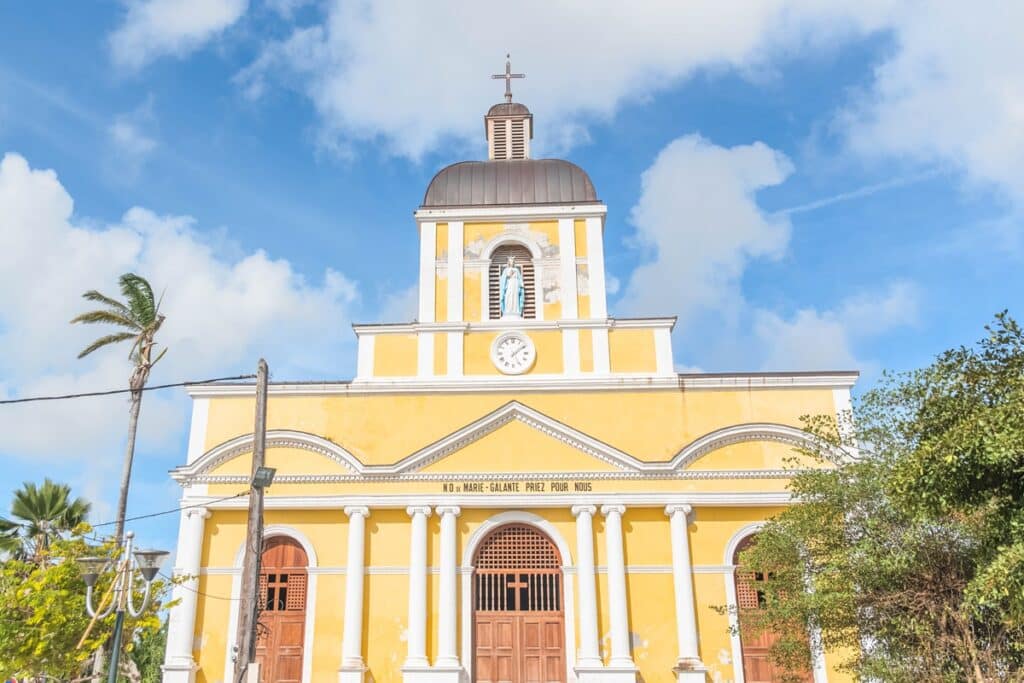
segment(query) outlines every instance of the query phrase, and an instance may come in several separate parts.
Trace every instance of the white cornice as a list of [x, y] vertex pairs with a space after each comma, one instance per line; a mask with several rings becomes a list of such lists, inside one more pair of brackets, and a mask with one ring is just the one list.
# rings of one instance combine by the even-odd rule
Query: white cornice
[[404, 334], [421, 332], [492, 331], [517, 329], [528, 330], [583, 329], [650, 329], [673, 328], [676, 322], [676, 317], [659, 317], [655, 318], [604, 319], [582, 319], [538, 320], [528, 319], [512, 321], [508, 320], [489, 320], [473, 322], [460, 321], [456, 322], [425, 322], [352, 324], [353, 329], [357, 335]]
[[547, 205], [458, 207], [454, 208], [421, 208], [414, 212], [414, 217], [419, 221], [443, 222], [449, 220], [463, 220], [501, 221], [506, 219], [519, 220], [525, 218], [542, 219], [553, 219], [569, 217], [579, 218], [603, 216], [607, 213], [606, 205], [598, 203], [581, 204]]
[[[574, 505], [600, 504], [623, 505], [627, 507], [659, 507], [687, 504], [696, 507], [735, 506], [764, 506], [785, 505], [792, 502], [792, 495], [787, 491], [775, 492], [696, 492], [676, 493], [654, 492], [558, 495], [542, 494], [531, 495], [429, 494], [411, 494], [266, 496], [265, 503], [266, 509], [325, 509], [340, 510], [347, 506], [357, 505], [369, 507], [372, 515], [375, 509], [404, 509], [410, 506], [430, 506], [457, 505], [464, 508], [533, 508], [570, 507]], [[212, 509], [246, 509], [249, 503], [246, 496], [235, 498], [206, 497], [183, 499], [182, 505], [202, 505]]]
[[[269, 394], [277, 396], [453, 393], [538, 392], [685, 390], [729, 390], [839, 388], [853, 387], [858, 376], [858, 372], [835, 372], [818, 374], [795, 373], [706, 375], [694, 374], [663, 376], [648, 374], [627, 374], [580, 376], [548, 375], [530, 375], [511, 377], [494, 375], [470, 377], [421, 378], [413, 377], [360, 379], [347, 382], [276, 383], [269, 386]], [[254, 384], [193, 384], [185, 389], [193, 398], [212, 397], [254, 396]]]
[[[754, 423], [731, 426], [710, 432], [688, 444], [667, 461], [648, 461], [635, 457], [517, 401], [511, 401], [440, 439], [388, 465], [366, 465], [340, 444], [312, 434], [291, 430], [268, 430], [266, 438], [267, 447], [294, 448], [316, 453], [342, 466], [347, 472], [331, 474], [282, 474], [275, 479], [280, 482], [313, 484], [351, 482], [479, 479], [490, 480], [531, 480], [539, 478], [604, 479], [682, 478], [689, 479], [784, 478], [793, 474], [785, 470], [694, 471], [688, 469], [692, 463], [707, 453], [732, 444], [751, 441], [775, 441], [798, 447], [820, 448], [805, 431], [787, 425], [768, 423]], [[513, 421], [518, 421], [602, 463], [614, 466], [614, 470], [559, 472], [516, 472], [422, 473], [422, 469], [474, 443]], [[210, 475], [212, 471], [232, 458], [251, 452], [254, 437], [250, 434], [234, 438], [211, 449], [190, 464], [171, 470], [172, 477], [184, 485], [200, 483], [245, 483], [248, 479], [243, 475]], [[837, 452], [834, 457], [838, 461], [843, 455]]]

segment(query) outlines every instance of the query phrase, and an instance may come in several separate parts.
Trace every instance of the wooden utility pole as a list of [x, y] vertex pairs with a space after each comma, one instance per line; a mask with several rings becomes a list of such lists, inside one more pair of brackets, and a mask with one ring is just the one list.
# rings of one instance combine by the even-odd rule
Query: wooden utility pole
[[250, 484], [247, 526], [241, 583], [240, 603], [235, 657], [234, 683], [245, 683], [249, 665], [255, 661], [259, 574], [262, 549], [264, 497], [264, 487], [255, 485], [255, 479], [258, 468], [263, 467], [265, 458], [268, 370], [267, 362], [261, 358], [258, 363], [256, 394], [254, 438], [252, 461], [252, 478]]

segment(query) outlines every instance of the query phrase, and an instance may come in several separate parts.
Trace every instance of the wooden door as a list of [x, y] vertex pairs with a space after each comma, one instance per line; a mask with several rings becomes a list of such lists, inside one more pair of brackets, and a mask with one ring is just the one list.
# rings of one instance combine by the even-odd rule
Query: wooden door
[[532, 527], [525, 525], [509, 525], [499, 529], [484, 541], [474, 560], [474, 680], [478, 683], [565, 683], [565, 660], [563, 586], [560, 556], [550, 539]]
[[[771, 647], [779, 638], [779, 634], [765, 631], [759, 632], [751, 628], [744, 628], [744, 615], [762, 608], [764, 603], [764, 591], [757, 585], [764, 580], [764, 576], [757, 572], [746, 571], [738, 567], [735, 576], [735, 581], [744, 678], [746, 683], [771, 683], [782, 680], [782, 673], [771, 660], [769, 652]], [[754, 537], [749, 537], [739, 544], [733, 560], [736, 565], [739, 561], [739, 554], [754, 542]], [[802, 672], [800, 680], [810, 682], [814, 679], [810, 672]]]
[[269, 539], [264, 545], [259, 583], [260, 613], [257, 628], [257, 641], [256, 656], [261, 665], [261, 683], [297, 683], [301, 682], [306, 607], [307, 559], [304, 551], [293, 539], [278, 537]]

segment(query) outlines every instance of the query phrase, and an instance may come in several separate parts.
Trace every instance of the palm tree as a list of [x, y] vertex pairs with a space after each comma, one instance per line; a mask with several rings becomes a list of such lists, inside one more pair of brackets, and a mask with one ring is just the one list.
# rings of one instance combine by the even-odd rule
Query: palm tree
[[11, 508], [11, 519], [0, 518], [0, 548], [15, 555], [38, 562], [54, 538], [84, 522], [92, 506], [82, 498], [71, 498], [71, 486], [55, 483], [47, 477], [41, 486], [27, 481], [15, 492]]
[[119, 282], [124, 302], [106, 296], [95, 290], [86, 291], [83, 296], [86, 300], [104, 304], [105, 308], [84, 313], [72, 319], [72, 323], [108, 324], [123, 329], [97, 339], [79, 354], [77, 358], [82, 358], [103, 347], [125, 341], [133, 341], [128, 355], [133, 364], [133, 369], [129, 383], [131, 394], [128, 435], [118, 505], [115, 536], [118, 544], [122, 541], [128, 494], [142, 394], [152, 368], [166, 353], [166, 348], [153, 359], [152, 355], [155, 345], [155, 335], [166, 318], [160, 312], [160, 300], [156, 300], [151, 287], [147, 280], [133, 273], [126, 273], [120, 277]]

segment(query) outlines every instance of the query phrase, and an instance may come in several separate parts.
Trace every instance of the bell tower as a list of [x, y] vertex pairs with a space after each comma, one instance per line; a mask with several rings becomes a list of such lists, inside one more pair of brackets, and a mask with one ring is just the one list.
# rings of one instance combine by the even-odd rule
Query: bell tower
[[530, 159], [529, 143], [533, 135], [532, 125], [533, 116], [525, 105], [512, 101], [511, 83], [512, 79], [525, 78], [525, 74], [516, 74], [511, 72], [510, 56], [507, 55], [505, 74], [493, 74], [492, 79], [505, 79], [505, 102], [492, 106], [484, 118], [486, 135], [488, 140], [488, 159], [492, 161]]

